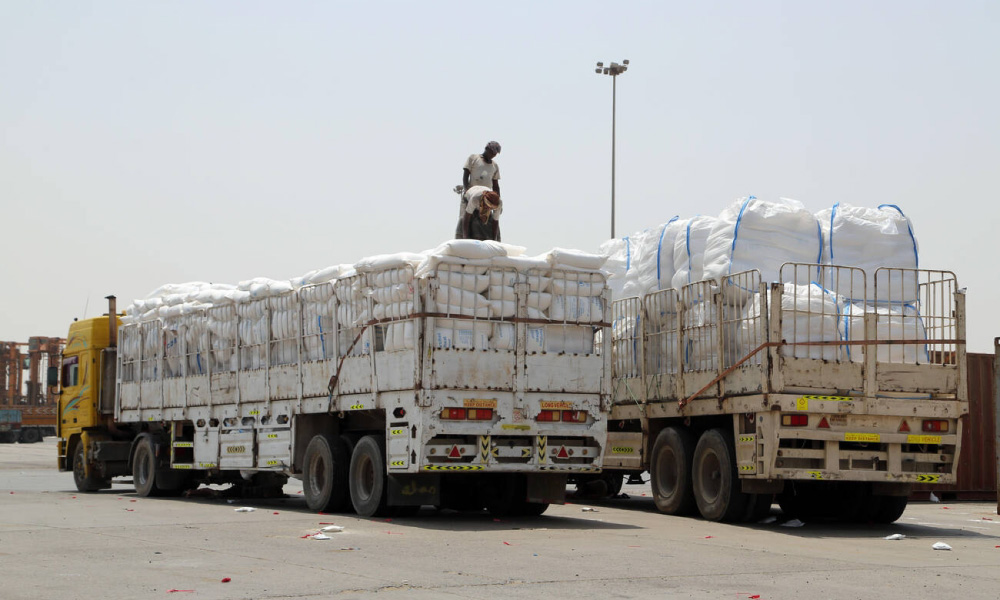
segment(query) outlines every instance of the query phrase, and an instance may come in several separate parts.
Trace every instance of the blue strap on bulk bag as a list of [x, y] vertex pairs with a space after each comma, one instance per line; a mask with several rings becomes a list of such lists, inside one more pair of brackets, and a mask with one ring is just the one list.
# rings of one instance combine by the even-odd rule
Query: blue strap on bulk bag
[[887, 207], [894, 209], [906, 220], [907, 228], [913, 247], [915, 258], [915, 264], [916, 268], [919, 268], [919, 258], [916, 240], [911, 227], [909, 219], [897, 205], [893, 204], [882, 204], [877, 207], [880, 210]]
[[674, 216], [662, 227], [658, 242], [657, 253], [657, 258], [656, 262], [657, 266], [657, 287], [662, 290], [661, 279], [661, 257], [663, 237], [664, 237], [666, 228], [671, 224], [679, 219], [679, 216]]
[[729, 263], [728, 274], [731, 274], [732, 270], [732, 265], [734, 260], [735, 250], [741, 222], [744, 212], [751, 201], [756, 199], [756, 197], [750, 194], [743, 203], [740, 209], [736, 222], [734, 226], [733, 239], [731, 246], [730, 261]]
[[630, 238], [626, 235], [623, 239], [625, 243], [626, 247], [626, 273], [630, 269], [631, 255], [630, 242]]

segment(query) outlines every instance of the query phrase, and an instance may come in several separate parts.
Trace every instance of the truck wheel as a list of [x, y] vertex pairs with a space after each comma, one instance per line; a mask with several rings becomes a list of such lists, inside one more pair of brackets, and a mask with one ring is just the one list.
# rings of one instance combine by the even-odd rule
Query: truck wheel
[[901, 517], [905, 510], [908, 502], [908, 496], [876, 496], [873, 498], [879, 501], [872, 520], [876, 523], [885, 524], [893, 523]]
[[657, 509], [666, 514], [679, 515], [692, 513], [695, 507], [695, 500], [692, 487], [691, 466], [695, 447], [695, 442], [691, 433], [685, 429], [669, 426], [661, 431], [654, 442], [650, 467], [652, 492]]
[[110, 480], [102, 478], [92, 471], [89, 476], [85, 475], [85, 468], [86, 460], [84, 443], [77, 443], [74, 453], [73, 464], [73, 472], [75, 484], [79, 492], [90, 492], [110, 488]]
[[191, 473], [171, 470], [158, 467], [152, 437], [144, 434], [136, 446], [135, 453], [133, 457], [133, 481], [137, 494], [142, 497], [146, 497], [176, 495], [188, 487], [191, 479]]
[[26, 428], [22, 429], [20, 438], [22, 443], [36, 443], [41, 441], [41, 437], [40, 433], [37, 428]]
[[747, 506], [743, 521], [750, 523], [755, 523], [769, 516], [774, 499], [774, 494], [748, 494]]
[[350, 462], [350, 495], [352, 504], [358, 515], [366, 517], [387, 515], [391, 512], [387, 500], [387, 482], [384, 441], [373, 436], [369, 435], [361, 438], [355, 447]]
[[694, 496], [700, 513], [706, 519], [713, 521], [731, 521], [741, 518], [745, 513], [747, 497], [739, 488], [739, 482], [736, 470], [735, 448], [731, 436], [725, 430], [717, 428], [703, 433], [695, 449], [692, 467]]
[[308, 507], [313, 510], [321, 512], [339, 512], [349, 508], [348, 477], [350, 463], [347, 443], [339, 436], [327, 434], [317, 434], [310, 441], [306, 449], [304, 458], [303, 491]]

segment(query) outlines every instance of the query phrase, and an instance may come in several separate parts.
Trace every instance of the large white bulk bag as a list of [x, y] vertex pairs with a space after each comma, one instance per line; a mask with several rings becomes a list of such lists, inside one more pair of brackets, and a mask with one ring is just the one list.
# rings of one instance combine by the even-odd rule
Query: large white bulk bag
[[[846, 305], [843, 309], [846, 340], [865, 340], [864, 314], [876, 314], [876, 339], [880, 341], [897, 340], [908, 340], [921, 341], [927, 339], [926, 329], [919, 313], [913, 305], [881, 305], [877, 306], [855, 303]], [[926, 344], [879, 344], [876, 351], [876, 361], [886, 363], [926, 364], [930, 362]], [[876, 346], [847, 346], [846, 351], [850, 360], [854, 362], [863, 362], [865, 349]]]
[[880, 267], [915, 269], [919, 267], [918, 245], [910, 219], [895, 205], [883, 204], [876, 208], [854, 206], [844, 203], [837, 203], [832, 208], [821, 211], [816, 215], [823, 230], [825, 251], [825, 264], [859, 267], [865, 271], [866, 277], [864, 297], [860, 297], [859, 289], [848, 289], [851, 277], [841, 277], [839, 282], [828, 276], [826, 286], [856, 302], [871, 301], [913, 303], [918, 299], [918, 283], [914, 272], [892, 272], [878, 281], [880, 299], [875, 297], [876, 270]]
[[820, 263], [822, 259], [822, 235], [817, 218], [800, 203], [789, 199], [781, 199], [777, 202], [763, 201], [751, 196], [735, 201], [720, 214], [706, 242], [704, 257], [703, 278], [721, 282], [726, 275], [755, 269], [761, 272], [762, 281], [779, 281], [780, 268], [785, 262]]
[[[785, 285], [781, 300], [782, 316], [782, 339], [789, 343], [820, 342], [833, 342], [842, 340], [839, 324], [840, 310], [840, 298], [835, 294], [814, 283], [807, 285]], [[837, 360], [841, 357], [842, 347], [837, 345], [793, 346], [781, 346], [781, 353], [785, 356], [830, 360]], [[748, 315], [754, 317], [760, 314], [760, 294], [755, 294], [747, 309]]]
[[544, 326], [544, 351], [548, 353], [589, 354], [593, 352], [594, 330], [591, 326], [554, 325]]
[[708, 238], [712, 231], [716, 221], [715, 217], [697, 216], [686, 223], [683, 229], [676, 237], [674, 249], [674, 263], [675, 273], [672, 279], [672, 288], [679, 289], [688, 284], [703, 280], [704, 253]]

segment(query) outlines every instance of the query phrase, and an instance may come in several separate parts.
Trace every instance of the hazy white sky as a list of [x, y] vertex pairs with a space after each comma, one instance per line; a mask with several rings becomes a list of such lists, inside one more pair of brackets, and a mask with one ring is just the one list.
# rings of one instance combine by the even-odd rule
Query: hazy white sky
[[996, 178], [1000, 160], [1000, 3], [992, 2], [279, 2], [36, 2], [0, 1], [0, 200], [3, 247], [0, 340], [25, 341], [32, 335], [64, 336], [71, 318], [99, 314], [111, 292], [125, 304], [166, 282], [203, 281], [231, 283], [257, 276], [284, 278], [373, 254], [434, 247], [453, 233], [462, 162], [492, 138], [502, 143], [503, 238], [539, 254], [555, 246], [594, 250], [609, 236], [611, 79], [594, 73], [595, 61], [630, 59], [632, 68], [618, 80], [617, 234], [622, 235], [680, 216], [715, 214], [740, 195], [796, 198], [814, 212], [839, 201], [862, 205], [896, 202], [913, 220], [923, 267], [953, 269], [968, 292], [970, 351], [989, 351], [1000, 330], [996, 232], [1000, 225]]

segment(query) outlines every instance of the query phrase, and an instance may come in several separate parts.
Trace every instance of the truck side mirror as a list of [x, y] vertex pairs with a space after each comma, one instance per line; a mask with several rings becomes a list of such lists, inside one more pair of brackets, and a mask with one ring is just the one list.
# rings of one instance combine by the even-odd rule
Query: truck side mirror
[[47, 387], [53, 387], [57, 386], [59, 382], [58, 380], [59, 370], [57, 366], [49, 366], [47, 370]]

